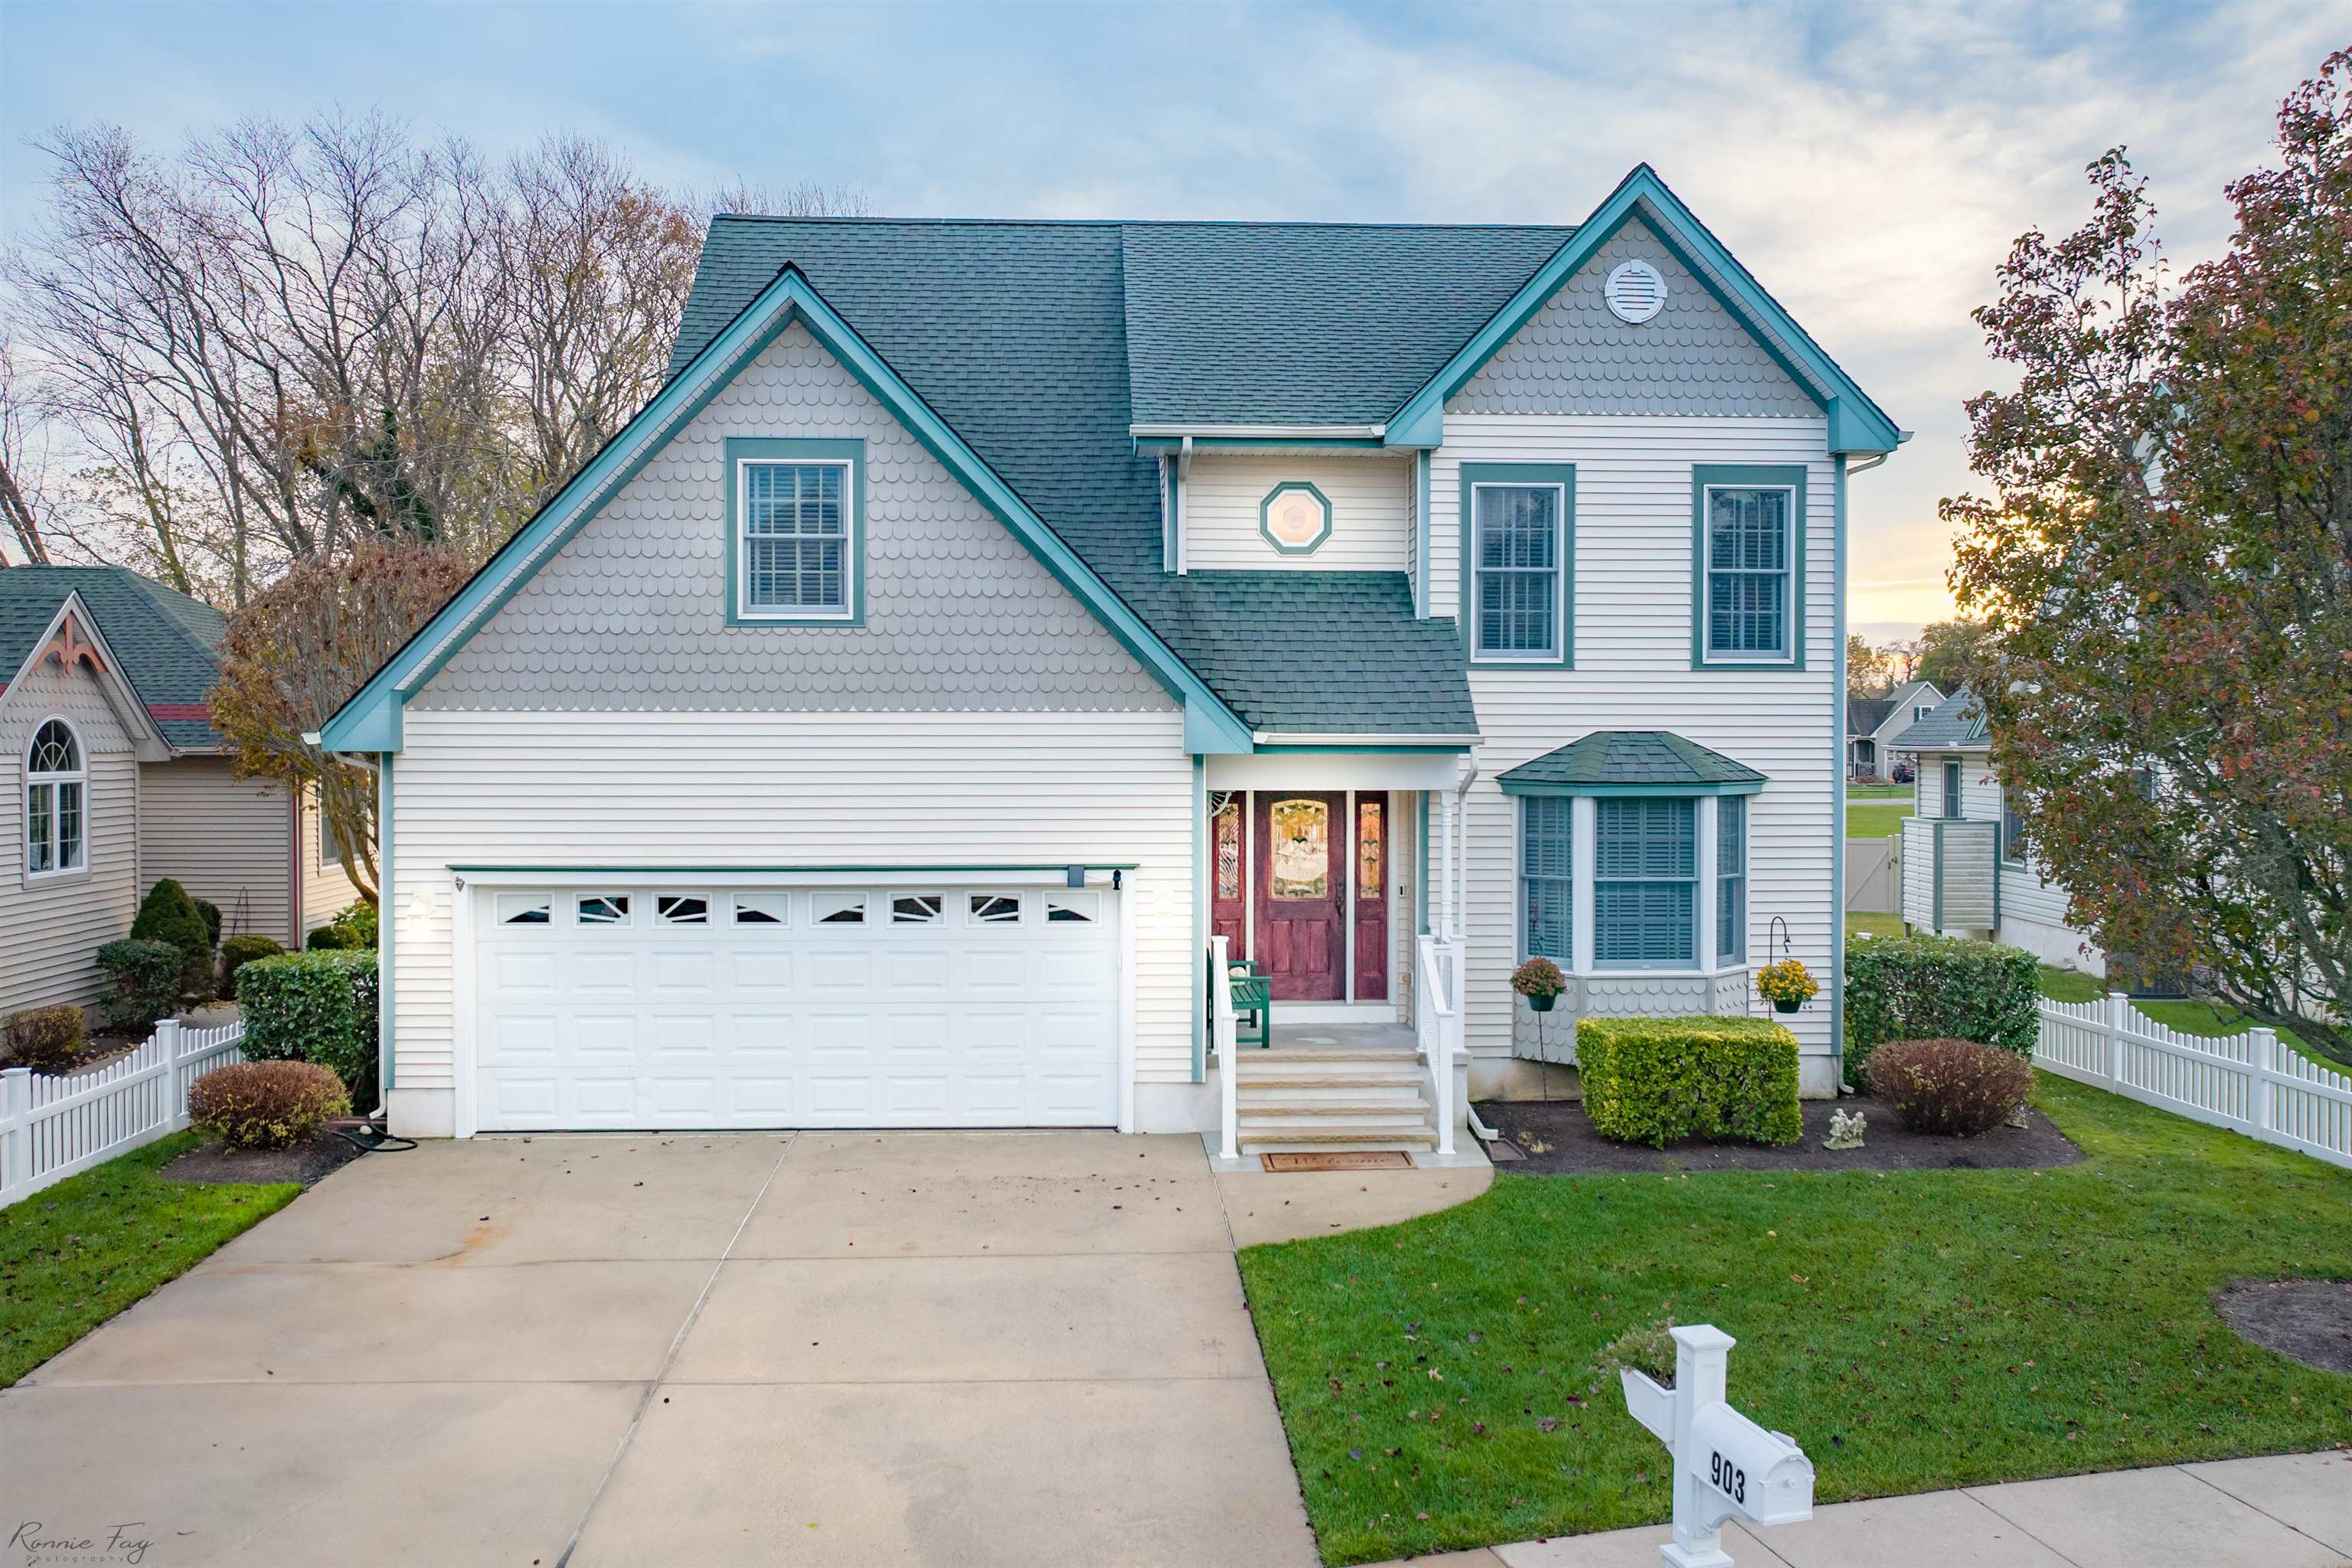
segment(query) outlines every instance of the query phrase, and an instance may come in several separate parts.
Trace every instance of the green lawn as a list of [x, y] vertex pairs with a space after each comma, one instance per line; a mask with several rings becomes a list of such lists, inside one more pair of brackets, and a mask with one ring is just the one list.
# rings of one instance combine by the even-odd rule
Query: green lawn
[[[2233, 1009], [2200, 1001], [2138, 999], [2132, 1005], [2150, 1019], [2194, 1037], [2214, 1038], [2232, 1037], [2252, 1026]], [[2073, 1004], [2092, 1000], [2104, 994], [2103, 983], [2080, 972], [2045, 964], [2041, 967], [2040, 993], [2051, 999]], [[2338, 1072], [2347, 1071], [2347, 1067], [2305, 1044], [2291, 1032], [2280, 1031], [2280, 1042], [2316, 1064]]]
[[1848, 800], [1895, 800], [1911, 801], [1915, 795], [1915, 786], [1910, 784], [1850, 784], [1848, 788]]
[[0, 1209], [0, 1387], [5, 1387], [121, 1310], [182, 1273], [299, 1194], [299, 1184], [207, 1185], [166, 1181], [155, 1173], [201, 1140], [194, 1133], [182, 1132], [159, 1141]]
[[1854, 911], [1845, 913], [1845, 928], [1848, 938], [1865, 933], [1878, 938], [1898, 938], [1904, 934], [1902, 916], [1894, 913]]
[[1732, 1400], [1765, 1426], [1794, 1434], [1816, 1464], [1820, 1502], [2180, 1460], [2316, 1448], [2352, 1441], [2352, 1379], [2309, 1370], [2239, 1341], [2211, 1312], [2210, 1294], [2239, 1276], [2352, 1276], [2352, 1173], [2041, 1074], [2038, 1102], [2091, 1156], [2061, 1170], [1500, 1177], [1481, 1199], [1405, 1225], [1244, 1251], [1240, 1268], [1325, 1561], [1343, 1563], [1661, 1521], [1670, 1511], [1665, 1450], [1626, 1415], [1619, 1388], [1593, 1371], [1596, 1352], [1625, 1331], [1658, 1318], [1714, 1322], [1741, 1341], [1729, 1364]]
[[1907, 800], [1898, 803], [1865, 802], [1846, 806], [1846, 834], [1849, 838], [1882, 838], [1897, 837], [1902, 831], [1902, 823], [1912, 815], [1912, 805]]

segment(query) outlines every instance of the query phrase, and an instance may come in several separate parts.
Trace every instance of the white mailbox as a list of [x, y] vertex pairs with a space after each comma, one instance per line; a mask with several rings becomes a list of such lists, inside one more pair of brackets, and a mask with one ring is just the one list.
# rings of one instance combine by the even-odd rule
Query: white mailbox
[[1790, 1437], [1769, 1431], [1726, 1403], [1727, 1352], [1737, 1342], [1710, 1324], [1673, 1328], [1677, 1371], [1672, 1390], [1630, 1367], [1622, 1375], [1629, 1414], [1673, 1449], [1674, 1540], [1659, 1550], [1671, 1568], [1729, 1568], [1732, 1559], [1721, 1550], [1720, 1526], [1729, 1517], [1767, 1527], [1811, 1519], [1814, 1478], [1813, 1467]]

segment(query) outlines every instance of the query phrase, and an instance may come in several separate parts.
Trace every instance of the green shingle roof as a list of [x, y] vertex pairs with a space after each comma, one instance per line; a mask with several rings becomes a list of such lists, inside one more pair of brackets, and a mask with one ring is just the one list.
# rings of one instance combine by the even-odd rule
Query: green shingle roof
[[0, 569], [0, 680], [12, 679], [69, 593], [78, 594], [130, 682], [168, 742], [178, 750], [224, 747], [226, 741], [205, 719], [163, 716], [156, 711], [202, 706], [220, 673], [216, 650], [226, 634], [226, 623], [219, 612], [124, 567], [18, 566]]
[[1600, 731], [1501, 773], [1498, 782], [1507, 791], [1719, 788], [1763, 784], [1766, 774], [1676, 734], [1665, 731]]
[[1964, 689], [1931, 710], [1927, 715], [1902, 731], [1891, 744], [1905, 751], [1964, 750], [1990, 749], [1990, 740], [1984, 714], [1970, 692]]
[[[1467, 734], [1477, 727], [1453, 623], [1415, 618], [1402, 573], [1162, 572], [1158, 464], [1133, 450], [1129, 317], [1129, 238], [1160, 259], [1139, 331], [1175, 332], [1175, 303], [1211, 275], [1200, 257], [1231, 257], [1235, 240], [1200, 237], [1224, 226], [720, 217], [713, 222], [673, 353], [672, 372], [681, 369], [791, 263], [925, 401], [1253, 730]], [[1458, 345], [1437, 338], [1475, 330], [1480, 290], [1493, 291], [1492, 313], [1566, 232], [1507, 229], [1380, 230], [1316, 227], [1297, 232], [1358, 249], [1350, 276], [1371, 277], [1380, 236], [1398, 236], [1412, 266], [1391, 278], [1389, 314], [1400, 317], [1413, 288], [1454, 302], [1389, 366], [1373, 367], [1371, 335], [1349, 336], [1338, 308], [1300, 336], [1324, 342], [1326, 352], [1292, 351], [1294, 366], [1312, 362], [1330, 394], [1369, 409], [1396, 385], [1400, 402]], [[1190, 374], [1173, 397], [1221, 397], [1266, 375], [1262, 354], [1255, 376], [1238, 357], [1245, 325], [1224, 328], [1234, 358], [1215, 376]], [[1276, 286], [1276, 268], [1260, 266], [1239, 293]], [[1263, 323], [1279, 313], [1264, 300], [1234, 319]], [[1314, 422], [1335, 422], [1334, 404], [1318, 404]], [[1232, 226], [1235, 235], [1276, 226]]]

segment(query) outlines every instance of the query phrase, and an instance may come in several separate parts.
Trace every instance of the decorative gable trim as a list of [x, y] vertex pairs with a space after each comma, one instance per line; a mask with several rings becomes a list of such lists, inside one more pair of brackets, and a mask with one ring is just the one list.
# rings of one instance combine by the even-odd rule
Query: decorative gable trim
[[321, 745], [332, 752], [388, 752], [401, 750], [404, 705], [541, 568], [788, 325], [797, 320], [1025, 546], [1185, 707], [1186, 749], [1197, 752], [1249, 752], [1248, 728], [826, 302], [798, 268], [789, 265], [523, 527], [320, 730]]
[[131, 740], [139, 762], [163, 762], [175, 754], [126, 676], [78, 592], [69, 591], [22, 663], [0, 687], [0, 698], [45, 663], [69, 669], [78, 665], [89, 670], [99, 683], [110, 710]]
[[1749, 326], [1766, 350], [1827, 414], [1831, 453], [1873, 456], [1893, 451], [1904, 437], [1892, 422], [1645, 164], [1638, 165], [1521, 289], [1387, 421], [1383, 437], [1388, 445], [1431, 448], [1444, 444], [1444, 405], [1537, 313], [1627, 221], [1638, 214], [1730, 313]]

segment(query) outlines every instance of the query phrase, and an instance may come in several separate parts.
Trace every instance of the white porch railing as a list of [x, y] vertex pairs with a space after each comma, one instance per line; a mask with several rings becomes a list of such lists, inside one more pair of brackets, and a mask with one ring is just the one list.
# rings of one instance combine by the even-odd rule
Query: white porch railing
[[1236, 1018], [1233, 1003], [1228, 936], [1219, 935], [1211, 938], [1208, 1019], [1209, 1047], [1217, 1063], [1221, 1102], [1221, 1158], [1239, 1160], [1236, 1037]]
[[21, 1067], [0, 1070], [0, 1207], [188, 1125], [189, 1086], [204, 1073], [242, 1059], [243, 1020], [211, 1029], [190, 1029], [174, 1020], [164, 1020], [138, 1049], [93, 1072], [65, 1076], [37, 1074]]
[[1415, 970], [1414, 1018], [1419, 1046], [1431, 1073], [1438, 1154], [1454, 1153], [1454, 1068], [1465, 1042], [1463, 943], [1424, 934], [1418, 939]]
[[2144, 1016], [2119, 992], [2079, 1005], [2042, 1000], [2034, 1064], [2063, 1077], [2100, 1087], [2175, 1113], [2352, 1168], [2352, 1078], [2320, 1067], [2280, 1045], [2273, 1031], [2260, 1027], [2225, 1038], [2187, 1035]]

